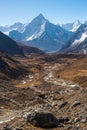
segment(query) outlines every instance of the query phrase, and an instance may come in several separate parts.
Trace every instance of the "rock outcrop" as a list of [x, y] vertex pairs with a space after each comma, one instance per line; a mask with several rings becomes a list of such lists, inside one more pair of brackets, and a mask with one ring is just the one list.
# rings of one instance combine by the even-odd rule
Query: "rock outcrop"
[[53, 128], [58, 126], [58, 121], [56, 117], [51, 113], [50, 112], [38, 111], [33, 111], [35, 112], [31, 112], [28, 116], [27, 118], [27, 122], [28, 122], [35, 126], [43, 128]]

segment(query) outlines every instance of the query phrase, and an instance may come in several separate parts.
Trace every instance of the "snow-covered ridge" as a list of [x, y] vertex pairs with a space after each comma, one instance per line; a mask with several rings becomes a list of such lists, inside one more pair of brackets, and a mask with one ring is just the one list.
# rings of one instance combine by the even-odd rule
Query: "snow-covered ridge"
[[31, 36], [26, 39], [26, 41], [30, 41], [40, 37], [42, 35], [45, 30], [46, 20], [41, 26], [40, 30], [41, 31], [37, 32]]
[[0, 31], [9, 36], [9, 33], [14, 30], [19, 32], [22, 33], [24, 32], [27, 25], [28, 24], [17, 23], [15, 23], [12, 25], [0, 26]]
[[76, 30], [81, 26], [82, 22], [81, 24], [79, 20], [74, 21], [76, 22], [71, 23], [61, 24], [60, 26], [65, 29], [72, 32], [78, 31]]
[[81, 25], [81, 24], [78, 20], [76, 21], [75, 21], [72, 27], [72, 30], [69, 31], [75, 32]]
[[[48, 20], [41, 14], [39, 15], [33, 19], [29, 24], [28, 22], [27, 26], [21, 26], [25, 24], [17, 23], [15, 24], [15, 28], [18, 27], [18, 29], [16, 30], [14, 30], [9, 33], [9, 37], [16, 41], [23, 42], [30, 46], [32, 46], [40, 49], [46, 52], [53, 52], [58, 51], [71, 36], [74, 33], [69, 32], [65, 30], [59, 26], [56, 25], [52, 23]], [[23, 29], [22, 29], [19, 27], [24, 27]], [[23, 32], [20, 31], [24, 30]], [[24, 29], [25, 28], [25, 30]]]
[[81, 37], [79, 38], [81, 39], [76, 39], [72, 44], [72, 46], [76, 46], [74, 45], [79, 44], [83, 42], [87, 37], [87, 31], [86, 33], [82, 33]]

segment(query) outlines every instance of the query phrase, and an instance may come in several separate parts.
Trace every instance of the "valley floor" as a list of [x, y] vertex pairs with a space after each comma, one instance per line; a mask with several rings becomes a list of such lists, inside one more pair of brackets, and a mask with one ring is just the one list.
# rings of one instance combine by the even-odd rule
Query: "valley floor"
[[50, 56], [38, 57], [30, 57], [25, 59], [23, 58], [18, 58], [19, 62], [26, 65], [29, 72], [22, 77], [11, 81], [1, 80], [0, 87], [0, 129], [2, 129], [4, 125], [8, 124], [10, 128], [14, 129], [15, 128], [21, 128], [24, 130], [40, 130], [44, 128], [39, 128], [35, 127], [28, 122], [27, 121], [27, 115], [33, 111], [37, 111], [35, 110], [41, 111], [41, 110], [50, 112], [58, 119], [62, 119], [64, 120], [66, 118], [70, 120], [67, 122], [62, 122], [61, 125], [56, 128], [53, 129], [58, 130], [86, 130], [87, 128], [87, 57], [85, 56], [74, 56], [70, 55], [66, 56], [60, 55], [48, 55]]

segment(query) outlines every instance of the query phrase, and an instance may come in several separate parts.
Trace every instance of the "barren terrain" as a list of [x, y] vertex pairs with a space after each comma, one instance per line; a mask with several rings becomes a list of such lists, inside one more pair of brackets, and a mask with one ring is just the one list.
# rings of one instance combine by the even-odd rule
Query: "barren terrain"
[[[41, 110], [50, 112], [58, 119], [63, 119], [67, 118], [69, 122], [63, 122], [60, 124], [62, 125], [52, 129], [58, 130], [86, 130], [87, 128], [87, 56], [75, 55], [65, 55], [67, 56], [60, 55], [56, 55], [58, 54], [53, 55], [49, 54], [51, 55], [37, 56], [32, 55], [26, 58], [14, 57], [14, 59], [18, 60], [17, 62], [18, 66], [23, 65], [20, 67], [24, 66], [26, 73], [21, 73], [21, 75], [16, 74], [16, 77], [12, 79], [11, 75], [6, 75], [6, 78], [9, 77], [8, 80], [2, 78], [0, 81], [0, 128], [2, 129], [4, 125], [8, 124], [11, 129], [17, 128], [21, 128], [24, 130], [40, 130], [44, 128], [39, 128], [32, 125], [28, 122], [27, 121], [27, 115], [33, 111], [41, 111]], [[3, 73], [0, 73], [1, 77], [5, 76], [5, 72], [1, 72]]]

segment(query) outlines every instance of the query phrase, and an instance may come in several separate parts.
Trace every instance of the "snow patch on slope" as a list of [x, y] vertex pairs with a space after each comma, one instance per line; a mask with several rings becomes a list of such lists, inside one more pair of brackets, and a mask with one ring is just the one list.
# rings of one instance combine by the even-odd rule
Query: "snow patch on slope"
[[75, 32], [81, 25], [81, 24], [78, 20], [76, 21], [75, 21], [73, 25], [72, 30], [69, 31]]
[[40, 32], [37, 33], [37, 32], [31, 36], [26, 39], [26, 41], [30, 41], [35, 39], [41, 36], [45, 30], [45, 26], [46, 22], [44, 22], [41, 26]]
[[5, 31], [7, 32], [3, 32], [4, 34], [9, 36], [9, 31]]
[[83, 33], [81, 37], [80, 38], [80, 39], [75, 40], [72, 45], [73, 46], [74, 46], [81, 43], [82, 42], [87, 38], [87, 33]]

